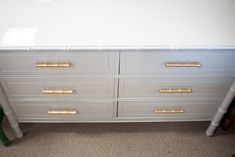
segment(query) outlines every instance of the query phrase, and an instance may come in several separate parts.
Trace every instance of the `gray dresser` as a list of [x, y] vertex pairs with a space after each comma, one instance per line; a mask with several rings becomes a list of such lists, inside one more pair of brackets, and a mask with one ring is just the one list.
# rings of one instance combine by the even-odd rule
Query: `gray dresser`
[[[178, 6], [173, 0], [170, 4], [160, 0], [155, 2], [142, 0], [130, 7], [129, 1], [106, 1], [105, 5], [98, 0], [99, 4], [95, 7], [89, 2], [87, 7], [83, 2], [73, 0], [69, 4], [63, 0], [57, 2], [51, 1], [29, 1], [23, 0], [19, 5], [17, 1], [13, 3], [2, 0], [0, 4], [0, 20], [5, 22], [0, 28], [0, 102], [18, 138], [23, 136], [18, 123], [36, 122], [57, 123], [67, 122], [71, 123], [82, 122], [156, 122], [189, 121], [212, 121], [206, 135], [212, 135], [228, 106], [235, 94], [235, 39], [233, 26], [235, 26], [234, 13], [235, 4], [231, 2], [216, 2], [212, 4], [208, 1], [191, 3], [181, 0], [184, 5]], [[163, 8], [173, 10], [166, 15]], [[91, 7], [92, 11], [88, 11], [82, 8], [78, 9], [82, 5], [87, 9]], [[211, 13], [204, 7], [209, 5]], [[193, 18], [198, 21], [197, 25], [191, 19]], [[40, 9], [47, 9], [43, 12], [38, 13]], [[140, 13], [139, 10], [144, 8], [145, 12]], [[226, 29], [222, 32], [218, 32], [222, 28]], [[227, 19], [221, 18], [226, 14]], [[201, 8], [201, 13], [196, 12]], [[220, 25], [221, 20], [225, 25]], [[14, 14], [9, 12], [14, 10]], [[118, 11], [122, 8], [123, 12]], [[166, 19], [170, 19], [167, 23]]]

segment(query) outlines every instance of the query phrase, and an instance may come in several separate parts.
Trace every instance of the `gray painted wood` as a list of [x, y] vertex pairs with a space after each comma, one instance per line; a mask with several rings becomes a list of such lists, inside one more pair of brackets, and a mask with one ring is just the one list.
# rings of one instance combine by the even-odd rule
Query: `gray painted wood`
[[[145, 77], [147, 78], [121, 78], [119, 83], [120, 83], [119, 97], [122, 98], [158, 98], [167, 98], [169, 99], [174, 97], [183, 99], [181, 98], [187, 97], [187, 99], [192, 99], [195, 97], [206, 97], [212, 100], [214, 96], [218, 98], [223, 99], [227, 92], [233, 81], [233, 78], [205, 78], [199, 77], [177, 78], [173, 77], [155, 78], [149, 78]], [[165, 88], [185, 88], [192, 89], [192, 93], [160, 93], [160, 89], [164, 89]]]
[[[15, 51], [11, 52], [5, 51], [0, 51], [0, 72], [3, 74], [42, 74], [46, 75], [57, 74], [63, 74], [70, 75], [74, 74], [79, 75], [89, 75], [94, 74], [98, 75], [113, 74], [117, 74], [116, 62], [117, 54], [115, 51], [104, 51], [106, 52], [100, 51], [73, 51], [69, 52], [59, 51], [45, 51], [25, 52]], [[63, 62], [71, 63], [70, 67], [57, 68], [53, 67], [53, 68], [48, 67], [40, 68], [35, 66], [36, 63], [65, 63]]]
[[[235, 55], [234, 50], [222, 50], [218, 51], [198, 50], [177, 50], [179, 51], [171, 50], [152, 50], [147, 51], [122, 51], [120, 57], [121, 55], [120, 64], [120, 75], [128, 75], [132, 76], [139, 75], [157, 76], [156, 75], [163, 77], [164, 76], [176, 77], [189, 76], [201, 76], [205, 77], [214, 76], [218, 77], [220, 76], [224, 77], [225, 76], [235, 77], [235, 64], [234, 59], [235, 61]], [[164, 64], [168, 62], [197, 62], [202, 65], [199, 67], [166, 67]]]
[[[172, 121], [196, 121], [211, 120], [217, 109], [221, 103], [234, 80], [235, 75], [234, 64], [233, 60], [235, 56], [234, 50], [188, 50], [176, 51], [168, 50], [162, 51], [158, 50], [126, 51], [113, 51], [109, 52], [97, 51], [74, 51], [68, 52], [48, 50], [41, 51], [38, 50], [30, 52], [22, 51], [0, 51], [0, 81], [3, 88], [1, 92], [0, 102], [5, 104], [5, 111], [18, 137], [22, 137], [18, 122], [149, 122]], [[40, 69], [33, 67], [34, 63], [41, 61], [73, 61], [73, 67], [66, 69], [60, 69], [54, 68], [50, 69]], [[83, 114], [75, 116], [52, 116], [47, 114], [48, 109], [59, 107], [79, 110]], [[167, 61], [199, 61], [202, 67], [192, 68], [179, 67], [169, 68], [165, 67]], [[41, 94], [41, 90], [45, 88], [60, 89], [74, 89], [78, 92], [73, 95], [47, 95]], [[173, 115], [168, 114], [160, 115], [153, 113], [156, 106], [165, 109], [182, 107], [187, 112]], [[192, 88], [192, 93], [174, 94], [159, 94], [159, 88]], [[215, 128], [222, 115], [227, 110], [220, 108], [215, 119], [212, 123], [207, 134], [211, 134]], [[233, 86], [225, 99], [227, 100], [222, 104], [227, 104], [230, 100], [233, 94]]]
[[[49, 77], [51, 78], [45, 78], [39, 77], [30, 78], [26, 77], [20, 78], [10, 78], [0, 79], [0, 81], [7, 95], [10, 100], [16, 100], [22, 98], [43, 98], [41, 99], [48, 98], [57, 98], [62, 100], [64, 97], [64, 99], [71, 98], [87, 98], [85, 99], [92, 98], [108, 98], [112, 99], [114, 96], [114, 88], [115, 83], [113, 78], [84, 78], [80, 79], [79, 77], [77, 78], [58, 78], [54, 76]], [[74, 90], [74, 94], [43, 94], [41, 91], [45, 89], [56, 90]]]
[[[162, 101], [158, 100], [154, 101], [147, 101], [149, 102], [138, 100], [140, 101], [119, 101], [118, 104], [118, 117], [121, 118], [146, 118], [144, 119], [150, 118], [171, 120], [175, 118], [188, 119], [196, 119], [194, 118], [201, 119], [211, 119], [216, 111], [216, 110], [220, 103], [220, 101], [216, 100], [190, 100], [186, 101], [184, 100], [180, 100], [176, 101], [168, 99], [169, 100]], [[179, 113], [156, 113], [155, 110], [158, 109], [165, 110], [169, 110], [180, 109], [184, 111], [185, 112]]]
[[[61, 101], [57, 100], [59, 101], [19, 101], [11, 102], [11, 103], [19, 121], [24, 120], [22, 121], [32, 120], [43, 119], [48, 121], [49, 122], [55, 120], [59, 120], [64, 119], [64, 121], [71, 121], [78, 122], [82, 120], [84, 121], [97, 120], [106, 120], [113, 119], [114, 117], [114, 102], [112, 101], [101, 102], [95, 101]], [[73, 111], [77, 113], [75, 114], [58, 114], [52, 115], [54, 114], [48, 114], [49, 109], [50, 110], [57, 111]]]

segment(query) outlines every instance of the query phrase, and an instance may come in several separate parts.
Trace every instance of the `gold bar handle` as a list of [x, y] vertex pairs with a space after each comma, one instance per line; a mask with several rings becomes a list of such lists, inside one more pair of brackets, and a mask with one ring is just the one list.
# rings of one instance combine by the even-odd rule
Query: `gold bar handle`
[[48, 110], [48, 115], [76, 115], [79, 113], [74, 109], [60, 108], [51, 108], [49, 109]]
[[190, 88], [162, 88], [158, 91], [161, 93], [172, 93], [170, 94], [175, 93], [192, 93], [192, 89]]
[[35, 67], [40, 68], [68, 68], [72, 66], [72, 63], [67, 62], [55, 63], [48, 63], [44, 62], [46, 63], [40, 62], [42, 63], [35, 63]]
[[198, 62], [166, 62], [165, 65], [165, 67], [201, 67], [201, 64]]
[[168, 109], [156, 108], [155, 111], [155, 113], [160, 114], [170, 114], [181, 113], [185, 113], [185, 110], [183, 109], [178, 108], [176, 109]]
[[57, 90], [43, 89], [42, 92], [42, 94], [75, 94], [76, 91], [72, 89], [71, 91], [71, 89], [63, 90]]

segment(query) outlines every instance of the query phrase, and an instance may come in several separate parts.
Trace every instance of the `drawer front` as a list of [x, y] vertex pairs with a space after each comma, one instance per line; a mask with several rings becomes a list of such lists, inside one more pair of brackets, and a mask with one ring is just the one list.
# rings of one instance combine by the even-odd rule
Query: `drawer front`
[[40, 74], [79, 74], [83, 75], [90, 74], [114, 74], [118, 72], [116, 63], [117, 53], [115, 52], [4, 52], [0, 52], [0, 73], [21, 74], [29, 74], [33, 73]]
[[87, 120], [91, 120], [95, 121], [101, 119], [112, 119], [114, 115], [114, 103], [110, 101], [111, 102], [76, 102], [78, 101], [70, 102], [58, 102], [54, 101], [50, 102], [33, 102], [29, 101], [25, 102], [21, 102], [17, 101], [18, 102], [11, 102], [11, 104], [17, 116], [20, 121], [53, 121], [68, 121], [66, 120], [72, 121]]
[[225, 95], [232, 83], [233, 79], [234, 78], [177, 78], [161, 78], [145, 79], [139, 78], [141, 79], [124, 78], [126, 79], [120, 79], [120, 87], [119, 94], [120, 98], [168, 98], [178, 97], [180, 98], [185, 97], [189, 99], [193, 97], [217, 97], [217, 98], [221, 97], [221, 98]]
[[19, 98], [56, 98], [60, 99], [73, 98], [113, 98], [114, 94], [114, 79], [110, 78], [104, 79], [100, 79], [96, 78], [92, 79], [81, 79], [59, 78], [61, 79], [55, 78], [46, 78], [48, 79], [42, 78], [9, 78], [7, 79], [0, 79], [3, 87], [7, 95], [10, 100], [15, 100]]
[[[198, 101], [161, 101], [141, 102], [142, 101], [136, 102], [130, 102], [120, 101], [118, 104], [118, 117], [121, 118], [157, 118], [159, 119], [163, 118], [163, 120], [168, 120], [166, 119], [173, 120], [179, 118], [184, 118], [185, 121], [186, 120], [192, 120], [198, 118], [204, 119], [208, 119], [212, 118], [217, 108], [221, 102], [219, 101], [215, 101], [211, 100], [207, 101], [202, 101], [196, 100]], [[189, 119], [185, 119], [186, 117]]]
[[139, 52], [131, 51], [121, 52], [121, 75], [143, 74], [154, 75], [158, 74], [165, 75], [181, 75], [186, 74], [191, 76], [194, 75], [213, 75], [228, 76], [235, 77], [235, 51], [212, 51], [214, 52], [208, 51], [143, 51]]

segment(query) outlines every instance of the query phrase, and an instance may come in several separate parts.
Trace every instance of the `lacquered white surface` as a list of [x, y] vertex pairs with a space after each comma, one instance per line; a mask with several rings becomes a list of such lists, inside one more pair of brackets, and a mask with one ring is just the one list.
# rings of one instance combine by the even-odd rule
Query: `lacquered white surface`
[[230, 46], [235, 47], [235, 0], [19, 0], [0, 0], [0, 48], [9, 47], [13, 49], [20, 46], [27, 47], [68, 47], [72, 46], [79, 47], [99, 47], [104, 48], [111, 47], [115, 48], [126, 47], [142, 48], [147, 47], [166, 46], [199, 47], [225, 47]]

